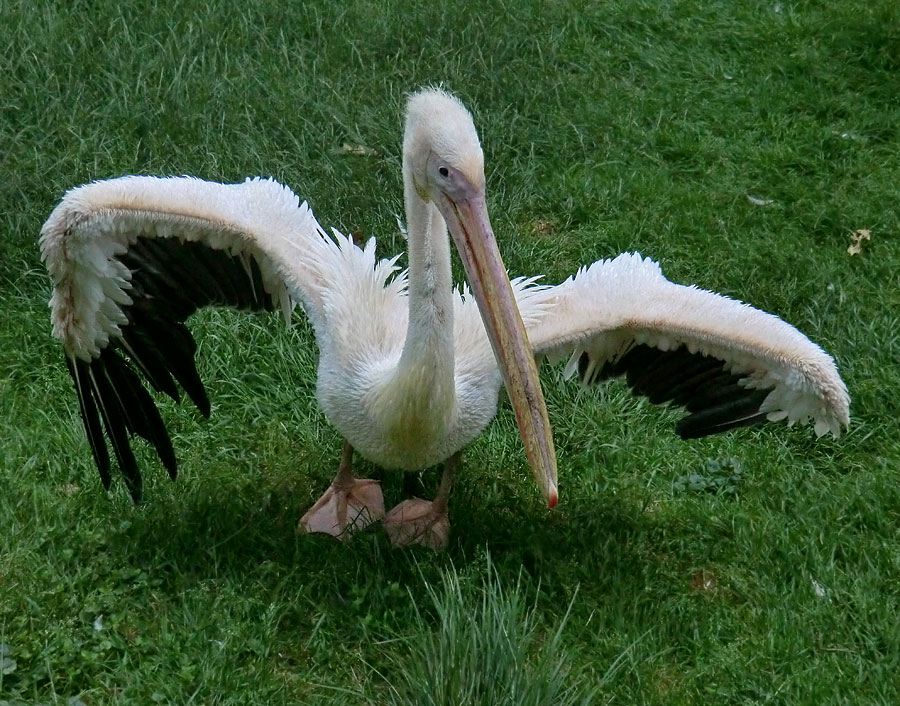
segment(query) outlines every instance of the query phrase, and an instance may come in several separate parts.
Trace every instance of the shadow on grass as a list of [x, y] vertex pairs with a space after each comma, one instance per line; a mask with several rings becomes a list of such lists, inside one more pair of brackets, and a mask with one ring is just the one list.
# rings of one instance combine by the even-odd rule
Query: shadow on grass
[[[653, 520], [621, 496], [588, 501], [576, 498], [550, 513], [534, 497], [504, 499], [497, 494], [480, 494], [478, 486], [459, 486], [451, 502], [451, 541], [446, 553], [419, 548], [393, 549], [380, 525], [374, 525], [345, 543], [323, 535], [298, 535], [295, 529], [309, 491], [296, 482], [249, 483], [243, 488], [224, 491], [208, 481], [189, 487], [182, 485], [135, 508], [118, 503], [109, 510], [116, 518], [103, 536], [103, 551], [113, 563], [125, 563], [161, 574], [163, 581], [181, 585], [222, 576], [274, 586], [289, 580], [310, 589], [310, 598], [321, 591], [340, 603], [342, 596], [356, 595], [365, 583], [396, 584], [409, 588], [438, 576], [447, 565], [464, 566], [489, 551], [498, 569], [539, 582], [551, 595], [556, 584], [567, 596], [574, 580], [591, 580], [596, 586], [621, 581], [627, 574], [629, 586], [648, 572], [647, 535], [654, 534]], [[401, 481], [388, 478], [385, 495], [399, 501]], [[83, 546], [84, 561], [91, 561], [98, 547]]]

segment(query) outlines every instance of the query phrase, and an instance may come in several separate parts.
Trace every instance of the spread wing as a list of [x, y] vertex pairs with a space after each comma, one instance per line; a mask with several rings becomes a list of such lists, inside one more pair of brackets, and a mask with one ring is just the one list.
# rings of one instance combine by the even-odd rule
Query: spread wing
[[654, 404], [670, 403], [684, 407], [688, 413], [675, 427], [681, 438], [694, 438], [768, 420], [787, 419], [789, 423], [813, 421], [817, 437], [829, 431], [836, 437], [849, 422], [849, 395], [832, 358], [798, 330], [777, 317], [716, 293], [668, 282], [656, 262], [628, 252], [610, 260], [598, 261], [558, 286], [528, 295], [545, 312], [526, 329], [536, 354], [556, 358], [569, 357], [566, 375], [577, 374], [585, 386], [623, 375], [634, 392], [645, 396]]
[[85, 429], [104, 485], [110, 486], [110, 459], [104, 436], [105, 431], [134, 501], [140, 500], [142, 480], [130, 446], [130, 435], [137, 434], [152, 443], [172, 478], [178, 469], [171, 441], [155, 404], [140, 376], [155, 390], [179, 399], [179, 384], [206, 417], [211, 407], [194, 362], [195, 342], [184, 321], [195, 311], [208, 305], [251, 310], [281, 309], [288, 318], [296, 300], [302, 305], [318, 333], [325, 327], [324, 291], [328, 274], [322, 262], [334, 261], [335, 242], [325, 236], [309, 209], [287, 188], [271, 180], [252, 179], [240, 184], [226, 185], [189, 178], [126, 177], [89, 184], [69, 191], [42, 227], [40, 248], [54, 286], [51, 302], [53, 333], [62, 343], [77, 392]]

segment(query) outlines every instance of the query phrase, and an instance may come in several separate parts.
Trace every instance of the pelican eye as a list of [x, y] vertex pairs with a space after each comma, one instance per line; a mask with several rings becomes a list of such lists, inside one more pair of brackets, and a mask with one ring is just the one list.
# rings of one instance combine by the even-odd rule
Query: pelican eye
[[443, 166], [439, 167], [438, 172], [441, 176], [445, 178], [449, 176], [449, 170], [446, 166]]

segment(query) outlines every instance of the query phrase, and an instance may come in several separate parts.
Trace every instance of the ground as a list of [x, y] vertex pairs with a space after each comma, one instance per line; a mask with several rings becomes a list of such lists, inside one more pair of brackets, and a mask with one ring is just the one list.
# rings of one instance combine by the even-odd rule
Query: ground
[[[0, 313], [0, 701], [11, 703], [129, 704], [462, 703], [764, 704], [897, 703], [900, 644], [900, 441], [898, 185], [900, 181], [900, 13], [892, 0], [834, 2], [581, 2], [299, 3], [62, 2], [11, 0], [0, 7]], [[67, 187], [124, 174], [188, 174], [224, 181], [271, 174], [308, 200], [322, 223], [363, 238], [375, 235], [385, 256], [404, 249], [394, 214], [402, 212], [399, 115], [406, 91], [441, 82], [471, 106], [484, 143], [492, 221], [509, 270], [558, 282], [586, 263], [632, 249], [656, 258], [669, 278], [726, 293], [786, 318], [834, 355], [853, 396], [851, 430], [838, 441], [779, 424], [685, 444], [670, 432], [677, 414], [631, 398], [623, 384], [583, 393], [550, 368], [543, 377], [560, 460], [560, 505], [548, 512], [533, 484], [509, 408], [466, 453], [451, 504], [452, 542], [448, 552], [394, 551], [375, 527], [346, 544], [295, 534], [296, 521], [327, 485], [340, 459], [341, 441], [320, 414], [314, 398], [315, 346], [302, 316], [287, 332], [276, 317], [205, 311], [191, 321], [214, 411], [208, 422], [186, 404], [160, 403], [180, 460], [181, 476], [172, 484], [146, 447], [138, 455], [148, 481], [142, 506], [132, 507], [122, 482], [103, 492], [78, 417], [76, 397], [48, 322], [49, 283], [35, 244], [41, 224]], [[386, 502], [402, 499], [403, 479], [385, 474]], [[871, 232], [859, 255], [846, 252], [859, 229]], [[429, 473], [420, 492], [433, 493], [438, 474]]]

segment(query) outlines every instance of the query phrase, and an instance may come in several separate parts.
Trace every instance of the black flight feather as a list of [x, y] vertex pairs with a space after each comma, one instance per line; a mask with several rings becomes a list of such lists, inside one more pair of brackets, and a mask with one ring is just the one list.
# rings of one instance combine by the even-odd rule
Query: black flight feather
[[667, 370], [661, 370], [644, 389], [652, 403], [657, 404], [676, 399], [681, 395], [688, 394], [700, 388], [709, 381], [722, 374], [723, 366], [723, 361], [704, 356], [692, 356], [691, 358], [675, 360], [675, 366], [667, 365]]
[[177, 462], [172, 443], [156, 404], [141, 379], [154, 389], [179, 401], [179, 384], [204, 416], [210, 416], [210, 402], [194, 361], [197, 345], [185, 322], [199, 308], [216, 305], [253, 310], [274, 310], [276, 301], [266, 293], [259, 263], [254, 255], [236, 254], [176, 237], [158, 238], [139, 236], [118, 259], [131, 272], [130, 304], [121, 307], [128, 323], [121, 326], [121, 338], [112, 338], [91, 361], [67, 358], [68, 369], [75, 383], [83, 423], [104, 487], [110, 488], [110, 457], [103, 434], [108, 438], [133, 500], [139, 503], [142, 493], [142, 479], [128, 439], [132, 433], [151, 443], [172, 478], [177, 475]]
[[722, 382], [726, 382], [736, 377], [724, 370], [722, 362], [711, 359], [717, 365], [708, 365], [682, 379], [668, 389], [666, 395], [660, 402], [671, 401], [680, 406], [684, 406], [702, 391], [715, 387]]
[[142, 484], [136, 461], [130, 446], [128, 436], [128, 425], [117, 395], [107, 379], [103, 359], [99, 358], [91, 362], [89, 369], [89, 374], [100, 412], [117, 461], [133, 500], [136, 504], [141, 501]]
[[103, 485], [108, 490], [111, 484], [110, 465], [110, 459], [103, 435], [101, 424], [89, 377], [88, 363], [79, 359], [73, 358], [65, 356], [68, 370], [75, 383], [78, 396], [82, 419], [87, 437], [91, 447], [92, 454], [99, 471]]
[[168, 337], [163, 344], [162, 351], [173, 375], [206, 419], [210, 414], [210, 402], [203, 383], [196, 368], [194, 357], [197, 347], [192, 335], [187, 327], [183, 323], [171, 322], [166, 332]]
[[732, 375], [727, 378], [722, 376], [703, 389], [696, 390], [692, 396], [683, 403], [686, 410], [693, 413], [720, 406], [724, 404], [753, 396], [759, 390], [752, 388], [748, 388], [740, 383], [740, 378]]
[[613, 372], [618, 375], [625, 374], [629, 386], [633, 386], [642, 379], [642, 377], [659, 359], [663, 355], [663, 351], [647, 345], [635, 345], [613, 366]]
[[742, 382], [746, 375], [733, 373], [725, 369], [726, 361], [697, 352], [692, 353], [683, 345], [675, 349], [664, 351], [645, 344], [634, 344], [617, 359], [592, 367], [591, 355], [585, 351], [578, 359], [578, 372], [583, 384], [591, 384], [610, 378], [624, 375], [627, 383], [635, 394], [646, 396], [652, 404], [673, 403], [686, 409], [690, 414], [677, 422], [676, 431], [683, 439], [695, 438], [765, 421], [766, 415], [759, 409], [771, 390], [746, 387]]
[[180, 401], [180, 394], [171, 373], [165, 364], [158, 349], [152, 339], [139, 326], [129, 325], [122, 328], [123, 344], [129, 358], [134, 362], [156, 391], [164, 393], [171, 397], [176, 402]]
[[107, 350], [103, 355], [110, 380], [119, 394], [120, 399], [127, 412], [126, 418], [130, 421], [131, 431], [153, 444], [160, 458], [173, 480], [177, 474], [177, 464], [170, 438], [158, 410], [149, 393], [141, 384], [137, 375], [124, 359], [119, 356], [115, 350]]
[[129, 324], [135, 331], [136, 335], [145, 337], [152, 344], [147, 348], [157, 353], [164, 367], [179, 383], [204, 416], [208, 417], [210, 413], [210, 403], [203, 384], [196, 369], [194, 358], [197, 346], [188, 328], [180, 321], [157, 317], [157, 313], [150, 308], [152, 304], [152, 300], [143, 300], [140, 305], [142, 310], [137, 312]]
[[710, 407], [694, 413], [680, 420], [676, 426], [676, 433], [683, 439], [695, 438], [725, 431], [737, 427], [751, 425], [765, 420], [766, 414], [759, 411], [763, 401], [768, 395], [769, 390], [749, 390], [747, 395], [724, 403], [714, 407]]

